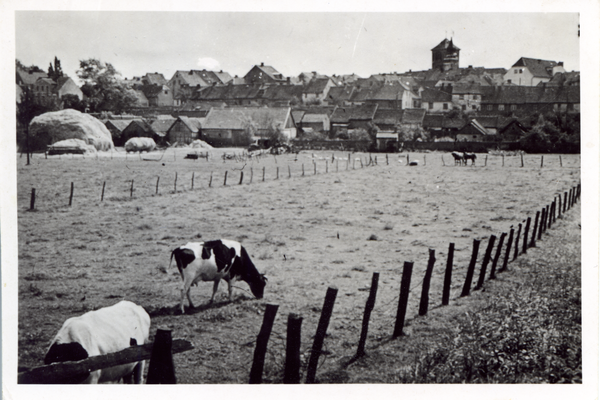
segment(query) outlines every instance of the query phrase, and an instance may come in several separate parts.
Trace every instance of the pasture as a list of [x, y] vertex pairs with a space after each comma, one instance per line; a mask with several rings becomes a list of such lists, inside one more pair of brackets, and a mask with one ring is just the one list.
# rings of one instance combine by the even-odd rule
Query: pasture
[[[339, 361], [355, 353], [372, 273], [380, 272], [379, 288], [369, 330], [367, 350], [390, 339], [392, 333], [404, 260], [414, 262], [405, 333], [411, 335], [411, 321], [417, 314], [421, 283], [431, 248], [435, 250], [436, 260], [430, 291], [430, 308], [439, 307], [448, 245], [455, 242], [453, 279], [450, 306], [457, 303], [470, 259], [473, 239], [483, 240], [507, 231], [580, 182], [580, 155], [561, 155], [546, 155], [542, 168], [540, 155], [525, 155], [523, 168], [520, 156], [498, 156], [479, 154], [475, 165], [455, 166], [450, 153], [409, 153], [410, 161], [419, 160], [419, 166], [407, 167], [405, 154], [377, 154], [377, 165], [367, 166], [369, 154], [353, 153], [347, 164], [348, 153], [333, 152], [313, 151], [243, 160], [223, 160], [222, 153], [241, 153], [241, 149], [213, 149], [209, 159], [183, 159], [190, 149], [170, 149], [164, 153], [126, 155], [122, 152], [89, 157], [35, 155], [28, 167], [24, 156], [18, 159], [19, 323], [19, 367], [40, 366], [49, 343], [66, 318], [126, 299], [145, 307], [152, 317], [151, 339], [159, 326], [172, 329], [174, 338], [190, 339], [196, 349], [173, 356], [179, 383], [247, 383], [255, 344], [266, 304], [279, 304], [265, 363], [264, 382], [280, 382], [284, 364], [287, 314], [302, 315], [302, 362], [307, 363], [327, 287], [339, 288], [317, 375], [336, 368]], [[213, 283], [200, 283], [190, 290], [196, 309], [185, 315], [178, 314], [181, 282], [176, 266], [166, 272], [172, 249], [187, 242], [224, 238], [241, 241], [259, 270], [269, 277], [263, 300], [254, 299], [245, 283], [237, 282], [232, 304], [227, 301], [226, 282], [222, 282], [214, 304], [208, 306]], [[29, 210], [32, 187], [36, 189], [35, 210]], [[69, 203], [71, 181], [74, 189], [71, 207]], [[434, 331], [437, 319], [427, 316]], [[398, 362], [410, 357], [408, 348]], [[478, 267], [486, 249], [480, 248]]]

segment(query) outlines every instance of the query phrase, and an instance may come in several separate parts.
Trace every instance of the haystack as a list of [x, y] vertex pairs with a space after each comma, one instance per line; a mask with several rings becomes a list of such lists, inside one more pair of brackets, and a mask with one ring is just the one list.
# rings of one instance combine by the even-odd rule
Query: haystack
[[46, 113], [34, 118], [31, 122], [29, 126], [30, 141], [32, 150], [45, 150], [47, 146], [68, 139], [79, 139], [92, 146], [97, 150], [107, 151], [114, 148], [111, 133], [101, 121], [91, 116], [72, 109], [66, 109], [59, 111]]
[[190, 147], [195, 148], [209, 149], [213, 149], [213, 146], [212, 146], [204, 141], [197, 139], [191, 143]]
[[55, 143], [51, 145], [48, 149], [48, 155], [59, 154], [66, 154], [70, 153], [77, 154], [94, 154], [97, 152], [96, 148], [92, 145], [88, 144], [84, 141], [80, 139], [67, 139]]
[[130, 139], [125, 143], [124, 147], [127, 152], [134, 152], [151, 151], [156, 149], [156, 145], [155, 141], [151, 138], [145, 137], [135, 137]]

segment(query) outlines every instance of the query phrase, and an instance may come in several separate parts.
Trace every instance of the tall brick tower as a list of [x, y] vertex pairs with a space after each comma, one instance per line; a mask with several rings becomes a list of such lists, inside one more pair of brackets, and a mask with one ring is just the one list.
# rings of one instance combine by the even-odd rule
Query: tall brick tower
[[459, 68], [459, 55], [460, 49], [454, 45], [452, 40], [445, 39], [432, 49], [432, 69], [437, 69], [443, 72]]

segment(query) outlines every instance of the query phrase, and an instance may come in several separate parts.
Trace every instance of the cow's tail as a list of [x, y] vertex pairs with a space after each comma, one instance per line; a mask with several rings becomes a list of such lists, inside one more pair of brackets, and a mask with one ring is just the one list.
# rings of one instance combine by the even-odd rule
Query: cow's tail
[[[175, 254], [175, 250], [173, 250], [171, 254], [170, 260], [167, 270], [167, 272], [170, 271], [172, 264], [173, 258]], [[176, 261], [177, 263], [177, 260]]]

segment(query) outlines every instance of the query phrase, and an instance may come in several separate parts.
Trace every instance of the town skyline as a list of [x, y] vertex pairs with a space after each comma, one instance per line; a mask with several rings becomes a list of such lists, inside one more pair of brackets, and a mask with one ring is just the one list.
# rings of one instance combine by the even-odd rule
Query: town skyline
[[[566, 71], [579, 71], [579, 15], [575, 13], [260, 13], [228, 12], [210, 13], [202, 12], [182, 13], [63, 11], [16, 11], [15, 16], [15, 57], [26, 65], [36, 65], [45, 71], [55, 55], [61, 62], [63, 71], [77, 81], [76, 71], [79, 67], [79, 60], [94, 58], [111, 63], [125, 79], [157, 72], [169, 80], [177, 70], [221, 70], [242, 77], [255, 65], [270, 65], [285, 76], [297, 76], [301, 73], [314, 71], [327, 75], [355, 74], [365, 78], [374, 74], [426, 70], [431, 69], [431, 49], [448, 37], [460, 48], [460, 67], [510, 68], [520, 57], [545, 59], [564, 63]], [[485, 37], [501, 37], [503, 40], [486, 40]], [[407, 35], [420, 28], [421, 35]], [[37, 29], [28, 29], [35, 21]], [[530, 31], [531, 25], [536, 27], [534, 34]], [[203, 39], [189, 41], [190, 37]]]

